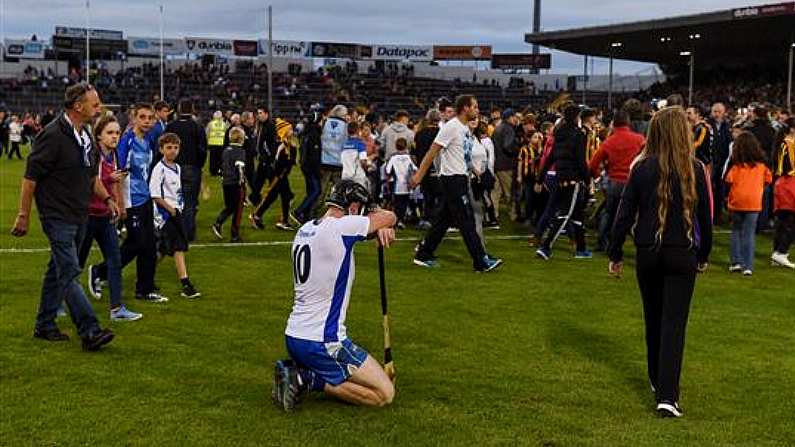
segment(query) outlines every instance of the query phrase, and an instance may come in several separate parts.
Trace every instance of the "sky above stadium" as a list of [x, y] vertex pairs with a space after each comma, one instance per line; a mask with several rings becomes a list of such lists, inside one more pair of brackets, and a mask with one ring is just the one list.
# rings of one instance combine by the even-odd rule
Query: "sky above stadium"
[[[429, 0], [368, 1], [356, 0], [274, 0], [274, 39], [333, 41], [365, 43], [411, 44], [491, 44], [496, 52], [527, 52], [531, 47], [523, 42], [524, 33], [531, 30], [533, 0]], [[217, 2], [190, 0], [92, 0], [90, 4], [91, 27], [122, 30], [126, 36], [159, 36], [158, 5], [165, 4], [165, 37], [199, 36], [250, 39], [267, 37], [266, 8], [267, 0], [236, 0], [232, 2]], [[554, 30], [652, 19], [772, 3], [778, 1], [728, 0], [602, 0], [574, 0], [558, 1], [542, 0], [542, 30]], [[51, 36], [56, 25], [85, 27], [86, 19], [85, 0], [5, 0], [5, 12], [1, 11], [6, 37], [28, 37], [34, 33], [43, 38]], [[577, 73], [582, 71], [582, 56], [552, 51], [553, 72]], [[650, 74], [653, 65], [619, 61], [615, 71], [625, 74]], [[607, 72], [607, 60], [596, 59], [595, 74]]]

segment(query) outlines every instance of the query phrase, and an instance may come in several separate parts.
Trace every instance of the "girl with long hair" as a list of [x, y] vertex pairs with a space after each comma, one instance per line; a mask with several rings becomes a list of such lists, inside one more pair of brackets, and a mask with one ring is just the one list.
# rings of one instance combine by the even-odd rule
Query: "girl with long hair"
[[623, 244], [627, 234], [633, 226], [636, 248], [636, 273], [643, 302], [647, 351], [648, 377], [657, 402], [656, 409], [660, 415], [678, 417], [683, 414], [679, 404], [679, 382], [684, 348], [685, 332], [697, 271], [705, 271], [712, 245], [711, 192], [705, 166], [694, 157], [691, 148], [692, 135], [685, 114], [680, 106], [664, 108], [654, 116], [649, 125], [646, 147], [634, 162], [620, 204], [608, 250], [610, 260], [609, 272], [619, 277], [623, 267]]

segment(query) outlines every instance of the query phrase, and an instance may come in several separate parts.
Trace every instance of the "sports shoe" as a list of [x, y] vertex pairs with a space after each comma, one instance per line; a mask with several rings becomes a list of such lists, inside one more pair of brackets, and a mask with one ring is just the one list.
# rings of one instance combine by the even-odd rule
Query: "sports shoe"
[[136, 294], [135, 298], [146, 302], [153, 303], [162, 303], [170, 301], [168, 298], [156, 292], [151, 292], [146, 294]]
[[33, 335], [34, 338], [44, 339], [43, 340], [55, 342], [62, 341], [68, 341], [69, 337], [67, 334], [63, 333], [57, 328], [52, 329], [44, 330], [35, 329]]
[[552, 257], [552, 253], [550, 249], [545, 247], [541, 247], [535, 252], [537, 256], [538, 257], [544, 260], [548, 260]]
[[683, 412], [676, 402], [664, 401], [660, 401], [657, 405], [656, 409], [660, 417], [679, 417], [683, 416]]
[[732, 263], [729, 267], [729, 272], [732, 273], [738, 273], [742, 271], [743, 269], [742, 265], [737, 263], [733, 264]]
[[294, 211], [293, 211], [289, 213], [289, 218], [294, 224], [298, 226], [302, 226], [304, 222], [302, 216], [300, 216]]
[[211, 229], [216, 238], [221, 239], [223, 239], [223, 236], [221, 232], [222, 228], [220, 224], [216, 223], [214, 223], [211, 227]]
[[480, 269], [476, 269], [477, 272], [481, 272], [486, 273], [494, 270], [504, 263], [501, 258], [492, 258], [487, 255], [485, 255], [483, 260], [485, 264]]
[[289, 223], [281, 222], [276, 222], [275, 225], [276, 228], [286, 231], [292, 231], [295, 229]]
[[122, 304], [119, 308], [110, 311], [110, 319], [113, 321], [134, 321], [140, 319], [143, 315], [139, 313], [131, 311]]
[[434, 258], [429, 259], [425, 260], [414, 257], [413, 262], [416, 265], [427, 268], [437, 268], [440, 266], [439, 265], [438, 261]]
[[744, 269], [742, 273], [743, 276], [751, 276], [753, 275], [753, 271], [749, 269]]
[[83, 350], [88, 351], [97, 351], [103, 346], [109, 343], [113, 340], [114, 336], [113, 332], [109, 329], [101, 329], [95, 334], [91, 336], [82, 338], [82, 346]]
[[248, 217], [251, 224], [253, 228], [260, 230], [263, 230], [265, 227], [263, 223], [262, 224], [262, 219], [252, 214], [251, 213]]
[[788, 257], [788, 254], [784, 253], [774, 252], [771, 257], [771, 264], [774, 266], [779, 266], [788, 268], [795, 269], [795, 263], [791, 262]]
[[294, 364], [291, 360], [279, 360], [275, 364], [272, 396], [274, 403], [285, 411], [292, 411], [295, 407], [299, 400], [301, 389], [298, 382], [297, 370]]
[[181, 296], [183, 297], [192, 299], [197, 298], [201, 296], [201, 293], [195, 289], [191, 282], [186, 282], [188, 283], [184, 284], [182, 289]]
[[91, 295], [97, 300], [101, 299], [102, 284], [101, 280], [97, 277], [96, 272], [96, 266], [90, 264], [87, 270], [87, 287]]
[[450, 227], [445, 231], [448, 233], [457, 233], [461, 231], [458, 228], [454, 227]]
[[576, 259], [592, 259], [593, 255], [591, 251], [585, 250], [583, 251], [576, 251], [574, 257]]

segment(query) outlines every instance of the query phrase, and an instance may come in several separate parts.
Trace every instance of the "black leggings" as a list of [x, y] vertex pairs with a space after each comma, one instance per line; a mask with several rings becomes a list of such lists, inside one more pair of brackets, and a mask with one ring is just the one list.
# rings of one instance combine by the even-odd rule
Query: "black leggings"
[[683, 356], [686, 328], [691, 300], [694, 289], [697, 268], [696, 253], [688, 248], [670, 247], [663, 247], [659, 249], [638, 248], [636, 258], [636, 273], [643, 302], [647, 351], [648, 378], [656, 389], [658, 402], [664, 400], [675, 402], [679, 400], [679, 382]]
[[779, 253], [787, 254], [795, 238], [795, 212], [791, 211], [781, 210], [776, 212], [776, 224], [774, 242], [774, 250]]
[[281, 198], [282, 218], [282, 222], [287, 223], [289, 217], [290, 203], [294, 195], [291, 190], [289, 182], [289, 177], [290, 169], [280, 171], [272, 180], [264, 198], [256, 209], [254, 214], [258, 217], [261, 218], [265, 212], [275, 201], [279, 197]]
[[553, 245], [564, 229], [574, 232], [574, 236], [577, 251], [586, 251], [584, 223], [583, 221], [586, 204], [586, 194], [585, 185], [582, 181], [572, 183], [560, 184], [557, 191], [554, 217], [549, 222], [549, 231], [543, 243], [544, 248], [551, 249]]

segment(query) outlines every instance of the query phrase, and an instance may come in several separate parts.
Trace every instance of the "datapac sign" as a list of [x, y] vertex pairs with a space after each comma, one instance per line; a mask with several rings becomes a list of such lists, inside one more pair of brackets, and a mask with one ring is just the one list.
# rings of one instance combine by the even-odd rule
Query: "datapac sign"
[[433, 60], [433, 46], [403, 45], [371, 45], [372, 49], [370, 59], [377, 60], [406, 61], [429, 61]]
[[43, 42], [27, 40], [7, 39], [5, 41], [6, 56], [14, 58], [27, 59], [43, 59], [46, 47]]
[[233, 44], [232, 40], [226, 39], [200, 38], [196, 37], [186, 37], [184, 40], [188, 52], [198, 54], [212, 54], [228, 56], [233, 56]]
[[[128, 54], [137, 55], [160, 55], [160, 39], [152, 37], [128, 37]], [[163, 55], [174, 55], [185, 54], [187, 50], [184, 39], [167, 39], [163, 38]]]
[[738, 8], [732, 11], [733, 18], [738, 19], [781, 15], [794, 14], [795, 16], [795, 2], [784, 3], [752, 7]]
[[[307, 57], [309, 49], [309, 43], [304, 41], [272, 40], [273, 57], [296, 58], [303, 58]], [[262, 56], [268, 56], [268, 40], [259, 40], [259, 54]]]

